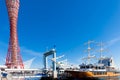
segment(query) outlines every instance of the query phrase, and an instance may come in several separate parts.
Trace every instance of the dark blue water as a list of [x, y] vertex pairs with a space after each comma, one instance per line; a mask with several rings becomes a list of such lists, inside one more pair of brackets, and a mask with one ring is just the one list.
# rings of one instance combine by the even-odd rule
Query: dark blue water
[[[105, 78], [93, 79], [66, 79], [69, 80], [120, 80], [120, 77], [111, 77], [113, 78], [109, 77], [107, 77]], [[27, 78], [25, 79], [13, 79], [16, 80], [40, 80], [40, 78]], [[59, 79], [58, 78], [58, 80], [59, 80]], [[61, 80], [61, 79], [60, 78], [60, 80]], [[64, 79], [63, 78], [63, 80], [64, 80]]]
[[18, 78], [14, 79], [11, 80], [40, 80], [40, 78], [24, 78], [26, 79], [21, 78]]
[[40, 78], [25, 78], [27, 79], [23, 79], [26, 80], [40, 80]]
[[75, 78], [77, 79], [71, 79], [74, 80], [120, 80], [120, 77], [105, 77], [103, 78], [89, 78], [79, 79]]

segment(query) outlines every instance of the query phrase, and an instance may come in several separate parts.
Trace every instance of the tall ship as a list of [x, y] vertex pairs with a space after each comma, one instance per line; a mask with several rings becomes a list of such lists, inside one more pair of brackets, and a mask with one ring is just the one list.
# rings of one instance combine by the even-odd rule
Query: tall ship
[[[109, 80], [111, 78], [116, 78], [113, 80], [119, 80], [119, 78], [118, 78], [120, 75], [120, 71], [119, 69], [115, 67], [114, 62], [114, 61], [113, 57], [105, 57], [101, 54], [105, 51], [103, 48], [103, 44], [101, 41], [99, 44], [100, 48], [99, 53], [100, 53], [100, 57], [98, 58], [94, 57], [96, 56], [92, 56], [91, 57], [90, 52], [92, 49], [90, 45], [90, 44], [94, 42], [92, 41], [88, 41], [87, 43], [88, 47], [87, 50], [88, 56], [82, 59], [88, 61], [86, 62], [85, 62], [81, 64], [80, 64], [78, 69], [72, 68], [74, 69], [67, 69], [65, 72], [68, 77], [70, 77], [82, 79], [86, 78], [87, 80], [87, 78], [92, 79], [102, 79]], [[93, 58], [94, 58], [96, 62], [97, 63], [92, 63], [89, 61]]]

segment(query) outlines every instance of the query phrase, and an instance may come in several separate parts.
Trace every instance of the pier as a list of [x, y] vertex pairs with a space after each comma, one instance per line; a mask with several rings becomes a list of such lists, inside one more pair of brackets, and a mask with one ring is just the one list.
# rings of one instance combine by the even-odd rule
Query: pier
[[[4, 69], [0, 70], [1, 76], [0, 75], [0, 80], [13, 80], [24, 79], [29, 78], [27, 79], [35, 78], [39, 78], [39, 80], [42, 76], [42, 71], [43, 70], [37, 69], [5, 69], [3, 70]], [[41, 74], [41, 75], [39, 75], [37, 74]]]

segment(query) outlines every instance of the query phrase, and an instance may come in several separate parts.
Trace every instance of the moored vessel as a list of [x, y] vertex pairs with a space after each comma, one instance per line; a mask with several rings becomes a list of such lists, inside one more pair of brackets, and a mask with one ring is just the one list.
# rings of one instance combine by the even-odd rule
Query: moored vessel
[[[101, 41], [100, 46], [100, 51], [99, 49], [100, 54], [100, 58], [98, 59], [96, 59], [96, 57], [95, 56], [91, 56], [90, 53], [90, 52], [92, 48], [90, 47], [90, 43], [94, 42], [92, 41], [88, 41], [88, 50], [87, 48], [88, 55], [86, 58], [82, 58], [87, 60], [87, 63], [83, 63], [79, 65], [79, 69], [67, 69], [65, 72], [66, 76], [76, 78], [81, 78], [79, 79], [84, 78], [90, 78], [95, 79], [104, 78], [106, 79], [112, 77], [112, 78], [114, 77], [116, 78], [120, 76], [120, 71], [119, 69], [115, 67], [114, 62], [114, 61], [113, 57], [106, 57], [102, 56], [102, 52], [104, 51], [103, 47], [103, 43]], [[90, 63], [90, 59], [93, 59], [91, 58], [95, 58], [97, 61], [97, 63]], [[120, 79], [115, 79], [118, 80]]]

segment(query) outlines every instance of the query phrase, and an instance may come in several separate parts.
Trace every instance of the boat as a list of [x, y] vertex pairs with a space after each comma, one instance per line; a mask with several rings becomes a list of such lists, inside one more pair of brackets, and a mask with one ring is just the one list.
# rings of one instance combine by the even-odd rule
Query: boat
[[[104, 43], [100, 42], [100, 51], [99, 49], [100, 54], [100, 58], [98, 59], [96, 59], [96, 57], [95, 56], [91, 56], [90, 53], [90, 52], [92, 48], [90, 47], [90, 43], [94, 42], [93, 41], [89, 41], [87, 42], [88, 46], [88, 50], [87, 48], [88, 55], [86, 58], [82, 58], [87, 60], [87, 63], [83, 63], [79, 65], [79, 69], [67, 69], [65, 72], [66, 76], [69, 77], [78, 78], [82, 79], [83, 78], [96, 79], [100, 79], [105, 78], [105, 80], [107, 80], [107, 78], [118, 78], [116, 79], [114, 80], [119, 80], [118, 77], [120, 76], [120, 71], [119, 69], [115, 67], [114, 62], [114, 61], [113, 57], [106, 57], [102, 56], [102, 52], [106, 50], [103, 49], [103, 44]], [[95, 62], [97, 63], [90, 63], [90, 61], [93, 57], [94, 59], [98, 60]]]

